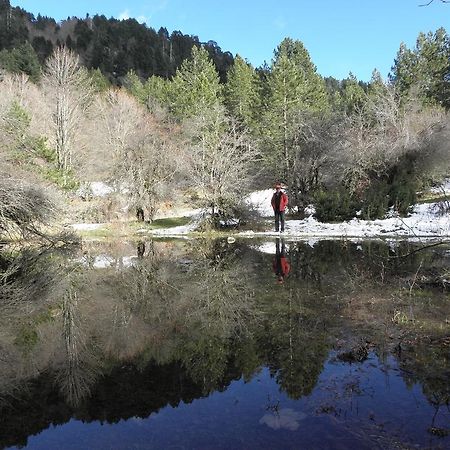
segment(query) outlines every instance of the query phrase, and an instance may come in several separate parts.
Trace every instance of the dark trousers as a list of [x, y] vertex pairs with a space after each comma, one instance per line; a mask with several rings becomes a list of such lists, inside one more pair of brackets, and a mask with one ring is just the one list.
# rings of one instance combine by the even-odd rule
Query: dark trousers
[[285, 221], [285, 215], [284, 211], [275, 211], [275, 231], [280, 231], [280, 223], [281, 225], [281, 229], [282, 233], [284, 231]]

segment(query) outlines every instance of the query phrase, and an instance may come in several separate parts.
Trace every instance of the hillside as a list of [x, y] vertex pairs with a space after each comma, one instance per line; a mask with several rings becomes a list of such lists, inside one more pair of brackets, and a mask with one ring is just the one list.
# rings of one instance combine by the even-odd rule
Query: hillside
[[10, 50], [29, 43], [41, 64], [52, 54], [54, 48], [63, 44], [79, 54], [84, 65], [91, 69], [99, 69], [114, 84], [121, 84], [122, 79], [131, 69], [144, 79], [154, 75], [171, 78], [184, 60], [189, 57], [193, 46], [204, 46], [214, 63], [222, 82], [229, 67], [233, 65], [233, 56], [230, 52], [222, 51], [216, 42], [210, 41], [202, 44], [197, 36], [186, 35], [179, 31], [168, 32], [164, 27], [157, 31], [152, 28], [138, 22], [134, 19], [120, 20], [99, 15], [84, 18], [70, 17], [58, 23], [52, 18], [39, 15], [37, 17], [21, 8], [11, 6], [9, 0], [0, 0], [0, 50]]

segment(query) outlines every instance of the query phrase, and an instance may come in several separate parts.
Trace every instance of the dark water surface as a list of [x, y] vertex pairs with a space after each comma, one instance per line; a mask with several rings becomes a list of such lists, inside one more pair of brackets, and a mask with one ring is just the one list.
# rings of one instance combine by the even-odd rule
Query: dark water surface
[[0, 447], [42, 449], [347, 449], [450, 448], [450, 246], [443, 244], [321, 241], [316, 243], [248, 240], [231, 243], [223, 239], [215, 240], [84, 243], [82, 248], [61, 249], [47, 248], [21, 250], [5, 247], [0, 254]]

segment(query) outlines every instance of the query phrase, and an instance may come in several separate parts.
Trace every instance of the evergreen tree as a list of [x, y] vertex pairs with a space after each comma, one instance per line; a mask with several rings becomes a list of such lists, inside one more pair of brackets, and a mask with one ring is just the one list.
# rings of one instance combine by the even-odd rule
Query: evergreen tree
[[276, 50], [270, 73], [267, 79], [267, 94], [265, 108], [265, 115], [261, 132], [267, 145], [265, 149], [265, 159], [274, 176], [278, 178], [287, 178], [291, 165], [291, 152], [294, 137], [297, 133], [299, 113], [303, 114], [320, 113], [329, 110], [328, 98], [323, 79], [317, 74], [316, 69], [310, 58], [309, 54], [301, 42], [286, 38]]
[[206, 111], [220, 104], [221, 100], [221, 88], [218, 75], [213, 63], [209, 58], [208, 52], [203, 48], [193, 47], [190, 58], [184, 61], [180, 68], [176, 73], [170, 88], [171, 110], [178, 119], [197, 117], [201, 116]]
[[343, 92], [342, 96], [343, 100], [344, 110], [348, 115], [350, 115], [362, 109], [365, 103], [366, 99], [366, 95], [364, 90], [354, 75], [350, 71], [349, 77], [343, 81]]
[[9, 0], [0, 0], [0, 50], [5, 49], [11, 49], [20, 45], [27, 41], [29, 33], [26, 24], [26, 19], [25, 12], [21, 9], [17, 7], [16, 8], [12, 7]]
[[392, 72], [389, 76], [391, 81], [395, 84], [397, 89], [402, 96], [406, 96], [409, 90], [415, 81], [415, 56], [413, 52], [407, 48], [405, 44], [402, 42], [394, 62], [394, 66], [392, 68]]
[[448, 109], [450, 106], [450, 39], [445, 30], [441, 28], [434, 33], [430, 32], [426, 34], [420, 33], [416, 45], [417, 49], [416, 51], [417, 57], [416, 61], [417, 79], [421, 91], [427, 97]]
[[408, 50], [404, 44], [401, 45], [393, 66], [390, 78], [395, 84], [399, 91], [404, 97], [409, 93], [411, 89], [416, 89], [420, 97], [426, 102], [436, 103], [443, 106], [448, 109], [450, 105], [450, 39], [444, 28], [440, 28], [434, 33], [420, 33], [416, 42], [416, 46], [414, 50]]
[[41, 73], [41, 69], [37, 55], [32, 46], [27, 42], [9, 51], [5, 50], [0, 51], [0, 68], [12, 73], [24, 73], [28, 75], [33, 82], [37, 82], [39, 80]]
[[255, 114], [260, 109], [260, 98], [258, 90], [259, 83], [257, 74], [252, 66], [239, 56], [235, 56], [234, 65], [230, 70], [228, 74], [228, 79], [225, 88], [225, 103], [230, 114], [251, 130], [254, 126]]

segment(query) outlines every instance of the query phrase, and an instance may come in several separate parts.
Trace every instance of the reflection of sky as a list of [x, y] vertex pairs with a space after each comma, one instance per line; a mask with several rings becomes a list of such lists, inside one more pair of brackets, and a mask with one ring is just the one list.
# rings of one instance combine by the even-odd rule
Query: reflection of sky
[[299, 426], [300, 421], [306, 418], [308, 416], [302, 412], [298, 412], [290, 408], [283, 408], [271, 413], [267, 413], [260, 419], [259, 423], [264, 424], [271, 428], [275, 430], [281, 429], [285, 429], [293, 431], [297, 430]]
[[[450, 438], [439, 439], [426, 433], [435, 411], [424, 398], [419, 385], [407, 388], [393, 358], [388, 358], [383, 366], [373, 353], [364, 364], [346, 364], [332, 360], [325, 364], [324, 369], [312, 394], [297, 401], [289, 398], [280, 391], [275, 379], [271, 377], [268, 369], [264, 369], [247, 383], [241, 379], [233, 382], [224, 392], [215, 392], [205, 398], [196, 399], [189, 404], [180, 403], [178, 407], [168, 406], [144, 419], [136, 417], [113, 424], [87, 423], [73, 420], [63, 425], [52, 427], [29, 439], [29, 446], [34, 449], [65, 448], [103, 448], [212, 448], [216, 449], [243, 448], [298, 448], [332, 448], [336, 441], [341, 439], [356, 448], [378, 448], [379, 442], [371, 441], [370, 434], [387, 436], [393, 435], [398, 443], [404, 439], [422, 445], [447, 445]], [[443, 411], [437, 417], [436, 426], [448, 424], [450, 413]]]

